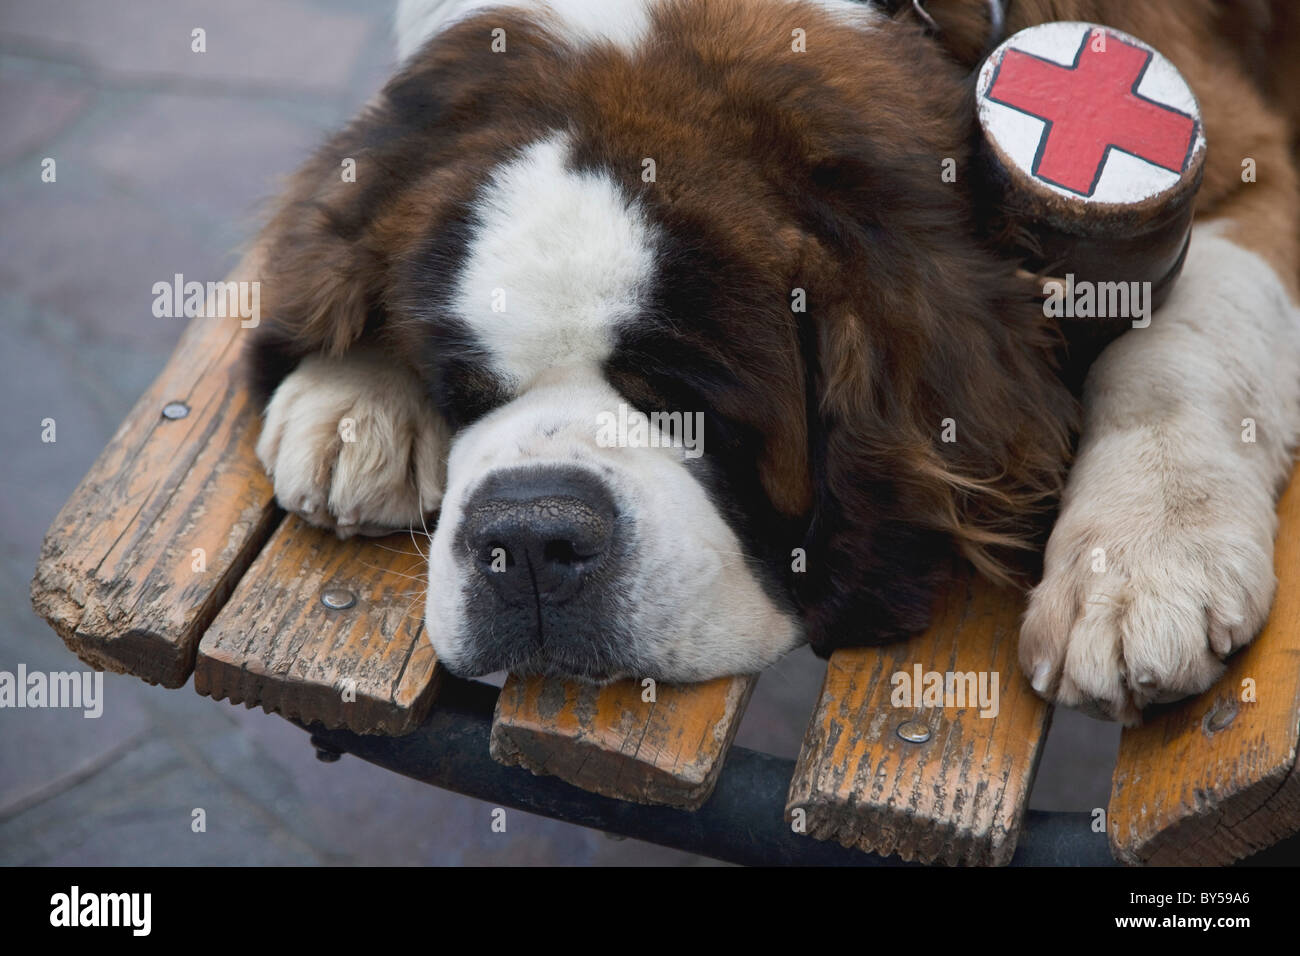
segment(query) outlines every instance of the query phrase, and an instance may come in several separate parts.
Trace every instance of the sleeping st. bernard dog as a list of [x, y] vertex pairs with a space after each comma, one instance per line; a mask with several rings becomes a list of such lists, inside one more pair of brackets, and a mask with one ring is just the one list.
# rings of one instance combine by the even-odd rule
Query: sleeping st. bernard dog
[[[403, 0], [399, 14], [401, 69], [372, 104], [297, 174], [265, 233], [264, 319], [250, 348], [255, 381], [267, 403], [258, 449], [283, 507], [342, 535], [421, 526], [439, 512], [428, 553], [427, 632], [442, 662], [456, 674], [552, 672], [600, 682], [628, 675], [684, 682], [761, 669], [806, 640], [822, 656], [844, 645], [886, 642], [923, 628], [957, 554], [987, 574], [1015, 573], [1017, 548], [1036, 552], [1060, 505], [1020, 634], [1020, 661], [1038, 693], [1131, 723], [1145, 705], [1202, 691], [1261, 626], [1272, 602], [1275, 504], [1300, 426], [1300, 194], [1290, 138], [1300, 84], [1300, 19], [1284, 0], [928, 0], [919, 16], [912, 4], [804, 0]], [[1095, 21], [1147, 39], [1179, 67], [1199, 98], [1211, 147], [1184, 275], [1149, 328], [1127, 332], [1102, 352], [1076, 396], [1069, 349], [1018, 263], [994, 251], [966, 173], [976, 136], [971, 79], [1003, 11], [1002, 36], [1045, 20]]]

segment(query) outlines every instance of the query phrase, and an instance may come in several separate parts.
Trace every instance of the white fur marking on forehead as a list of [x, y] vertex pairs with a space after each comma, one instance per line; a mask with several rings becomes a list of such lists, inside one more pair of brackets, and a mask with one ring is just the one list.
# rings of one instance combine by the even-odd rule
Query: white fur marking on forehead
[[[662, 0], [399, 0], [395, 25], [399, 60], [404, 60], [422, 46], [429, 38], [459, 22], [497, 8], [528, 11], [537, 15], [538, 20], [555, 28], [560, 37], [575, 45], [606, 42], [630, 52], [636, 49], [650, 32], [652, 11]], [[855, 0], [781, 0], [785, 2], [806, 2], [829, 13], [834, 19], [848, 26], [869, 27], [887, 18], [872, 5]], [[507, 30], [508, 45], [508, 24], [503, 21], [501, 27]]]
[[[427, 39], [459, 22], [497, 8], [534, 13], [539, 21], [553, 27], [561, 38], [576, 44], [608, 42], [626, 50], [634, 50], [650, 29], [650, 9], [660, 0], [512, 0], [401, 0], [398, 7], [395, 27], [399, 58], [403, 60], [418, 49]], [[508, 44], [508, 23], [503, 20], [500, 26], [507, 29], [506, 39]]]
[[788, 2], [806, 2], [823, 10], [842, 25], [857, 27], [869, 27], [877, 25], [887, 20], [887, 15], [873, 5], [856, 0], [788, 0]]
[[568, 142], [559, 134], [529, 146], [515, 159], [497, 168], [475, 203], [476, 225], [453, 301], [453, 307], [488, 353], [491, 368], [520, 388], [546, 370], [557, 366], [600, 365], [613, 349], [616, 326], [634, 317], [641, 305], [653, 268], [653, 230], [641, 211], [608, 175], [567, 168]]

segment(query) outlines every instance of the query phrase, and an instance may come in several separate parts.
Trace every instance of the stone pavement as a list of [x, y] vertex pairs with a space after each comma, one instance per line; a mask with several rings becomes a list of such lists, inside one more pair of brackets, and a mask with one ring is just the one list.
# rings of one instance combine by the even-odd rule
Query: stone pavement
[[[263, 203], [324, 133], [342, 122], [380, 86], [391, 64], [391, 3], [334, 0], [4, 0], [0, 17], [0, 396], [0, 670], [66, 670], [79, 665], [29, 606], [27, 590], [44, 530], [134, 402], [165, 362], [185, 322], [151, 315], [152, 285], [179, 272], [203, 280], [222, 278], [255, 228]], [[508, 834], [491, 833], [491, 805], [419, 784], [348, 757], [332, 766], [318, 763], [304, 733], [276, 717], [109, 674], [99, 720], [64, 710], [0, 710], [0, 864], [708, 864], [708, 860], [511, 811]], [[1033, 805], [1045, 809], [1085, 809], [1105, 805], [1117, 729], [1059, 712], [1041, 769]], [[738, 736], [740, 744], [793, 757], [817, 692], [823, 666], [804, 649], [764, 676]], [[205, 29], [207, 53], [191, 52], [191, 30]], [[193, 809], [206, 810], [207, 832], [190, 832]], [[57, 422], [57, 442], [41, 442], [42, 419]], [[55, 159], [56, 182], [41, 182], [42, 160]]]

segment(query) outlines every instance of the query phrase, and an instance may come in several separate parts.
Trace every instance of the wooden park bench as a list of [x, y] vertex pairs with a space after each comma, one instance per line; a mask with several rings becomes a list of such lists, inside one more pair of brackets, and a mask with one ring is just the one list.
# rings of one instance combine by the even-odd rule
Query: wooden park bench
[[[1021, 596], [969, 578], [945, 597], [929, 631], [904, 644], [834, 653], [795, 764], [730, 746], [757, 677], [735, 677], [692, 686], [659, 685], [652, 696], [631, 681], [598, 688], [556, 680], [508, 678], [501, 691], [444, 675], [422, 630], [421, 559], [408, 535], [342, 541], [280, 511], [253, 450], [259, 423], [238, 368], [244, 336], [238, 319], [192, 319], [172, 358], [105, 449], [48, 531], [32, 587], [33, 605], [84, 663], [175, 689], [192, 679], [198, 693], [279, 714], [312, 730], [323, 758], [347, 751], [439, 785], [592, 826], [742, 861], [883, 862], [884, 856], [928, 863], [999, 865], [1037, 846], [1039, 862], [1097, 862], [1102, 814], [1027, 814], [1027, 801], [1052, 714], [1018, 671], [1015, 648]], [[1300, 587], [1300, 487], [1294, 483], [1283, 499], [1276, 563], [1282, 584], [1265, 633], [1233, 659], [1219, 685], [1199, 697], [1164, 709], [1123, 735], [1104, 824], [1114, 858], [1122, 862], [1227, 864], [1300, 831]], [[890, 675], [920, 666], [927, 671], [998, 671], [1001, 711], [991, 720], [971, 709], [893, 708]], [[1092, 856], [1062, 855], [1044, 846], [1092, 837]], [[232, 278], [257, 278], [250, 258]], [[1258, 688], [1253, 700], [1241, 699], [1246, 678]]]

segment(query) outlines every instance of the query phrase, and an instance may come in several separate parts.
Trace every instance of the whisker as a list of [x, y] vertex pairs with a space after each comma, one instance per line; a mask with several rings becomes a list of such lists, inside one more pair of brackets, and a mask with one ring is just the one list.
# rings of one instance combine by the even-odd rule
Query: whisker
[[371, 546], [396, 554], [403, 555], [424, 557], [423, 553], [414, 553], [381, 545], [376, 542], [372, 542]]
[[[404, 622], [407, 618], [412, 616], [412, 611], [419, 602], [422, 601], [427, 593], [427, 589], [425, 589], [407, 607], [401, 619]], [[417, 618], [417, 620], [421, 620], [423, 618]]]
[[427, 586], [427, 582], [424, 576], [420, 576], [408, 574], [388, 568], [382, 568], [360, 560], [360, 563], [367, 568], [383, 574], [391, 574], [411, 580], [423, 583]]

